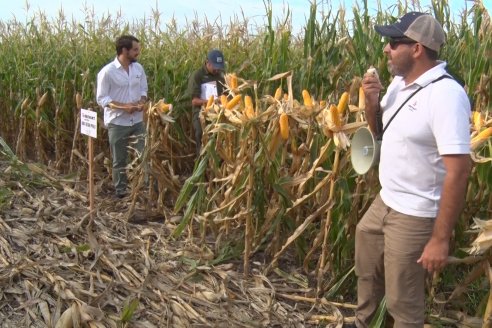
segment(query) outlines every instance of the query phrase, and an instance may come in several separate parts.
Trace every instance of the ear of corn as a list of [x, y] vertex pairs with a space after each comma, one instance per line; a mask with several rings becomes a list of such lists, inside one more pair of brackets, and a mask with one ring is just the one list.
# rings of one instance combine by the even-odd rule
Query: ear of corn
[[238, 105], [242, 98], [242, 96], [240, 95], [236, 95], [231, 101], [227, 103], [226, 108], [226, 109], [231, 110], [236, 106]]
[[280, 101], [282, 96], [282, 91], [281, 87], [278, 87], [275, 92], [274, 99], [275, 97], [275, 99]]
[[302, 93], [303, 100], [306, 107], [311, 108], [313, 105], [312, 99], [308, 91], [307, 90], [303, 90]]
[[236, 90], [238, 86], [237, 78], [236, 74], [231, 74], [230, 77], [230, 87], [232, 90]]
[[161, 100], [156, 104], [157, 109], [161, 112], [163, 113], [167, 113], [171, 108], [172, 107], [171, 104], [168, 104]]
[[341, 125], [340, 119], [337, 106], [333, 104], [331, 104], [330, 107], [330, 111], [332, 122], [333, 122], [335, 126], [339, 128]]
[[245, 107], [244, 114], [245, 112], [246, 117], [251, 118], [253, 118], [255, 115], [253, 104], [251, 96], [247, 95], [246, 95], [244, 99]]
[[474, 143], [484, 141], [490, 137], [491, 135], [492, 137], [492, 127], [488, 127], [488, 128], [484, 130], [481, 132], [471, 140], [471, 143]]
[[206, 109], [210, 108], [213, 105], [214, 101], [214, 97], [215, 96], [211, 95], [208, 100], [206, 105]]
[[340, 98], [339, 101], [337, 108], [339, 116], [342, 116], [344, 112], [347, 107], [348, 102], [349, 98], [349, 93], [345, 91]]
[[472, 116], [473, 124], [476, 131], [480, 131], [481, 128], [484, 122], [483, 117], [482, 119], [481, 113], [477, 111], [473, 111]]
[[287, 114], [286, 113], [282, 113], [280, 116], [279, 122], [280, 128], [280, 133], [283, 140], [287, 140], [289, 136], [289, 119]]
[[221, 95], [220, 99], [221, 105], [225, 108], [227, 107], [228, 101], [227, 96], [225, 95]]
[[365, 94], [362, 87], [359, 87], [358, 105], [359, 110], [365, 110], [366, 103], [365, 100]]
[[82, 97], [80, 93], [78, 91], [76, 94], [76, 106], [79, 111], [82, 107], [83, 106], [82, 101]]

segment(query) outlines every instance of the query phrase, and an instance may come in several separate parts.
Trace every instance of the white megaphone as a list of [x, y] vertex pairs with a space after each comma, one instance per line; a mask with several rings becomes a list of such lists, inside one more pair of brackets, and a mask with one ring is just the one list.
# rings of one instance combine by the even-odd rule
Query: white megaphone
[[351, 141], [351, 162], [354, 169], [358, 174], [364, 174], [368, 172], [370, 168], [379, 163], [380, 149], [381, 145], [381, 141], [376, 139], [370, 130], [366, 127], [361, 127], [355, 132]]

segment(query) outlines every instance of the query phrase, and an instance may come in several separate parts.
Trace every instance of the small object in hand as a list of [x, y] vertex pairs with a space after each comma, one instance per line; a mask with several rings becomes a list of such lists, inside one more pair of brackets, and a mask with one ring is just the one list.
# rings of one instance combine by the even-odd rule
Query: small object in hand
[[374, 77], [379, 78], [376, 68], [372, 66], [370, 66], [370, 67], [367, 71], [366, 73], [373, 75]]

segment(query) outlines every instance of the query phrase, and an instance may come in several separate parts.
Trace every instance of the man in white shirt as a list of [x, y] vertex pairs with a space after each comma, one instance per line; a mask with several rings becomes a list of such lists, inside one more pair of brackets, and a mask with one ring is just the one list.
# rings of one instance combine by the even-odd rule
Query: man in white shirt
[[147, 79], [142, 65], [137, 62], [140, 51], [140, 41], [132, 35], [122, 35], [116, 41], [116, 58], [111, 62], [102, 68], [97, 77], [97, 102], [104, 110], [104, 123], [108, 130], [109, 143], [112, 156], [112, 177], [116, 195], [119, 199], [126, 195], [127, 183], [126, 169], [128, 153], [128, 146], [130, 137], [136, 137], [137, 141], [134, 147], [141, 153], [144, 147], [145, 126], [143, 120], [143, 111], [148, 89]]
[[437, 60], [439, 51], [445, 39], [444, 31], [436, 19], [426, 14], [411, 11], [392, 25], [376, 26], [376, 32], [389, 39], [383, 51], [388, 59], [388, 70], [394, 77], [380, 103], [378, 98], [383, 86], [376, 75], [365, 74], [362, 84], [366, 98], [366, 114], [369, 125], [374, 134], [382, 138], [379, 172], [381, 191], [357, 226], [355, 241], [355, 270], [358, 280], [358, 303], [355, 323], [357, 327], [368, 327], [381, 301], [385, 296], [387, 310], [394, 320], [394, 327], [423, 327], [425, 318], [425, 274], [441, 270], [447, 263], [450, 239], [456, 222], [463, 208], [468, 178], [471, 167], [469, 130], [470, 104], [464, 90], [445, 70], [446, 63]]

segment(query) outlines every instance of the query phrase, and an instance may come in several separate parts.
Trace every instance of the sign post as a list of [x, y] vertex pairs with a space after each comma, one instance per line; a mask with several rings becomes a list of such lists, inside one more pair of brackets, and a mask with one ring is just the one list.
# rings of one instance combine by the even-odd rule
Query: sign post
[[91, 222], [93, 220], [94, 200], [94, 192], [93, 169], [93, 138], [97, 138], [97, 113], [91, 110], [81, 109], [81, 133], [86, 135], [89, 137], [88, 142], [88, 157], [89, 167], [88, 171], [89, 193], [89, 202]]

